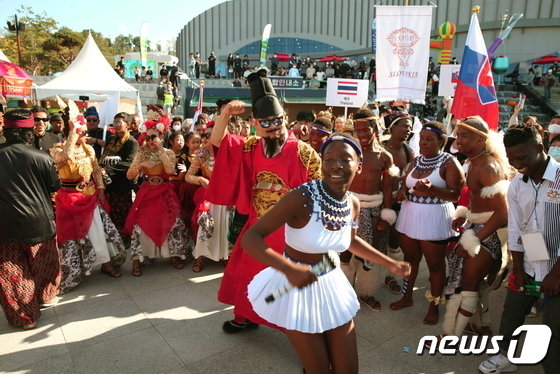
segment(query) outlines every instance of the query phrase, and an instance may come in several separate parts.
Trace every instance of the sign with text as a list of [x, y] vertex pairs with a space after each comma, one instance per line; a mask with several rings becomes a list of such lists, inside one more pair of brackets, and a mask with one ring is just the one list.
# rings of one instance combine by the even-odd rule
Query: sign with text
[[446, 97], [454, 97], [458, 78], [461, 65], [453, 64], [445, 64], [440, 66], [440, 77], [438, 95]]
[[351, 107], [360, 108], [367, 102], [368, 98], [369, 81], [361, 79], [328, 78], [327, 83], [326, 106]]
[[271, 76], [269, 77], [270, 79], [272, 84], [275, 89], [294, 88], [303, 88], [303, 78], [299, 77], [293, 77], [275, 76]]

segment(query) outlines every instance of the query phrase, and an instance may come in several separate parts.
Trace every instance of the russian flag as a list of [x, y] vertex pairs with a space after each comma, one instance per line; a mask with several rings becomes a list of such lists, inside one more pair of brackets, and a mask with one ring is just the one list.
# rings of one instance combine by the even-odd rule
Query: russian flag
[[357, 95], [358, 91], [358, 82], [346, 81], [338, 81], [337, 90], [337, 94], [342, 95]]
[[461, 119], [475, 115], [481, 116], [488, 124], [491, 129], [497, 130], [499, 121], [499, 106], [492, 76], [490, 63], [482, 34], [476, 13], [473, 13], [471, 19], [455, 93], [451, 111], [452, 114]]

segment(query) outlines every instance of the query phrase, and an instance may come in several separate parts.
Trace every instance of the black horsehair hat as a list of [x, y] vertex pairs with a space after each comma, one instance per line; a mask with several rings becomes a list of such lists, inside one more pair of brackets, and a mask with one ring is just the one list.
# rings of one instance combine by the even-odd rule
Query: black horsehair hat
[[279, 117], [285, 113], [276, 95], [275, 91], [269, 78], [266, 77], [266, 69], [262, 69], [249, 75], [247, 78], [251, 90], [252, 110], [254, 118], [261, 119], [271, 117]]

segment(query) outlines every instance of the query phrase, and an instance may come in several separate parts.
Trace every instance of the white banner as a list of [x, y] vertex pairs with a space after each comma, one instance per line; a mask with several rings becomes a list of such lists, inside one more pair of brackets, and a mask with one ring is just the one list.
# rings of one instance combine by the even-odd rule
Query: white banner
[[358, 79], [328, 78], [327, 81], [326, 106], [349, 107], [361, 108], [365, 104], [367, 104], [368, 96], [369, 82], [368, 80]]
[[377, 73], [377, 90], [376, 101], [406, 100], [415, 103], [424, 104], [428, 69], [430, 33], [433, 6], [376, 6], [377, 38], [376, 65]]
[[461, 65], [455, 64], [443, 64], [440, 68], [440, 77], [439, 85], [438, 96], [448, 97], [454, 97]]

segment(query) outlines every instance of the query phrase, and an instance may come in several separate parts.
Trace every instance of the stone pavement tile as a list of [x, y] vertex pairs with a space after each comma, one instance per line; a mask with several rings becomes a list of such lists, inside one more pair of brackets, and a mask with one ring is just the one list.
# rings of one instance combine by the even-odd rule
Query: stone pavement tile
[[167, 373], [184, 366], [179, 358], [153, 327], [150, 327], [130, 334], [113, 339], [106, 339], [102, 342], [75, 350], [70, 352], [75, 369], [75, 373], [80, 374], [117, 373], [121, 374], [128, 373], [136, 374], [147, 373]]
[[362, 374], [376, 374], [380, 373], [387, 374], [416, 374], [419, 372], [404, 362], [390, 359], [391, 355], [382, 348], [377, 347], [365, 352], [360, 352], [359, 359], [359, 372]]
[[58, 317], [63, 333], [71, 351], [109, 339], [130, 334], [133, 332], [147, 328], [151, 325], [137, 305], [130, 298], [126, 298], [114, 302], [97, 305], [95, 304], [86, 309], [79, 309], [71, 313], [64, 314]]
[[134, 301], [150, 320], [153, 324], [157, 324], [166, 319], [177, 320], [188, 318], [195, 318], [202, 313], [210, 311], [222, 310], [229, 307], [218, 302], [215, 296], [217, 292], [218, 280], [212, 282], [211, 290], [208, 290], [208, 286], [201, 284], [195, 284], [185, 281], [179, 285], [157, 290], [132, 297]]
[[196, 316], [192, 314], [179, 321], [173, 321], [155, 325], [159, 333], [173, 349], [180, 358], [187, 364], [206, 359], [212, 360], [212, 356], [233, 349], [238, 346], [260, 337], [266, 334], [270, 334], [272, 330], [262, 326], [256, 330], [234, 334], [227, 334], [222, 331], [222, 323], [230, 317], [230, 311], [215, 311], [202, 314]]
[[14, 370], [10, 370], [10, 374], [74, 374], [75, 372], [69, 352], [65, 354], [54, 356], [44, 360], [27, 364], [21, 367]]
[[67, 293], [59, 296], [59, 300], [55, 307], [58, 316], [69, 313], [74, 313], [81, 310], [108, 303], [112, 303], [129, 297], [128, 295], [120, 284], [120, 279], [110, 278], [103, 274], [94, 272], [91, 276], [86, 277], [85, 281]]
[[[187, 365], [189, 373], [198, 374], [216, 373], [225, 374], [237, 374], [241, 373], [245, 374], [278, 373], [301, 373], [302, 369], [300, 364], [294, 361], [295, 353], [286, 353], [286, 347], [289, 347], [289, 341], [281, 334], [268, 334], [259, 338], [250, 340], [243, 344], [239, 344], [235, 348], [219, 353], [215, 354], [209, 359], [204, 359]], [[285, 341], [278, 343], [279, 339]]]
[[142, 266], [143, 275], [140, 277], [134, 277], [130, 274], [129, 265], [122, 267], [123, 276], [119, 279], [119, 283], [130, 296], [135, 296], [183, 284], [185, 283], [185, 278], [180, 274], [186, 272], [188, 268], [180, 269], [175, 269], [171, 264], [169, 259], [159, 259], [147, 266]]
[[9, 330], [0, 331], [0, 372], [5, 372], [19, 368], [25, 365], [32, 365], [47, 358], [68, 353], [68, 348], [65, 344], [65, 340], [62, 332], [59, 326], [54, 310], [47, 309], [42, 312], [42, 316], [39, 320], [39, 325], [36, 329], [25, 331], [19, 328], [8, 327]]

